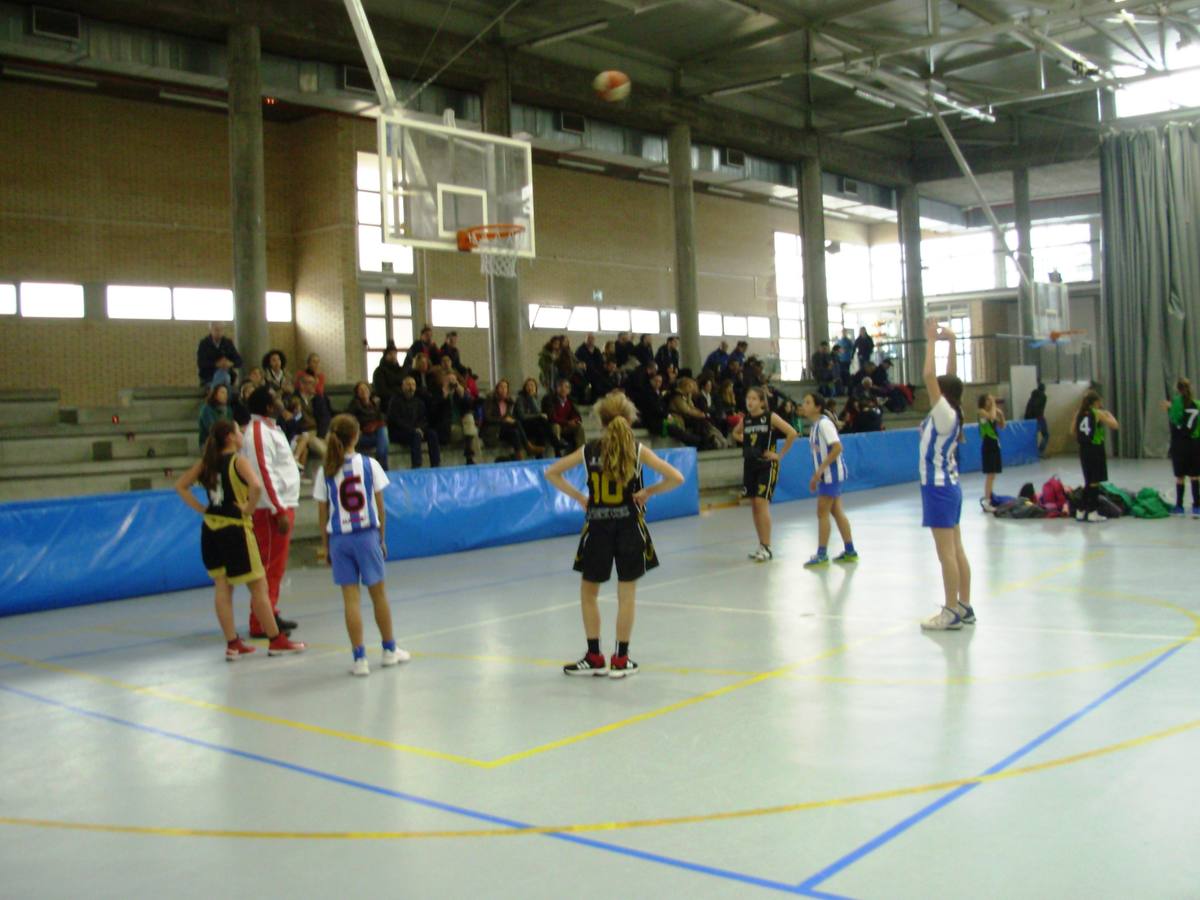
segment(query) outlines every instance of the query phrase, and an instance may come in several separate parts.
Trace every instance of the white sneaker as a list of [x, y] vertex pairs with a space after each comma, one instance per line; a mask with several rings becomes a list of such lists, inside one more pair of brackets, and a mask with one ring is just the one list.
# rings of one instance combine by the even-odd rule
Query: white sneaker
[[411, 659], [411, 654], [405, 650], [398, 647], [394, 650], [384, 650], [381, 659], [381, 663], [383, 667], [387, 667], [394, 666], [400, 663], [406, 662]]
[[1107, 517], [1101, 514], [1097, 511], [1094, 510], [1089, 512], [1085, 521], [1092, 522], [1102, 522], [1107, 521]]
[[773, 557], [772, 551], [766, 546], [761, 545], [754, 553], [748, 554], [748, 558], [757, 562], [763, 562], [770, 561]]
[[987, 498], [981, 498], [980, 503], [982, 510], [986, 513], [994, 513], [996, 509], [995, 505]]
[[354, 676], [363, 677], [368, 676], [370, 672], [368, 661], [364, 656], [354, 660], [350, 673]]
[[957, 613], [943, 606], [939, 613], [921, 622], [922, 630], [940, 631], [949, 630], [958, 630], [962, 628], [962, 619]]

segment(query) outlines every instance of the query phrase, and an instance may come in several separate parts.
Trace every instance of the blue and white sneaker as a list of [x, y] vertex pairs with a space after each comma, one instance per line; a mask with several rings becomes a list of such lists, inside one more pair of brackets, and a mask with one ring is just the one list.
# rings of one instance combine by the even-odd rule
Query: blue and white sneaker
[[957, 612], [943, 606], [939, 612], [921, 623], [921, 629], [931, 631], [960, 630], [963, 626], [963, 621]]
[[1200, 518], [1200, 505], [1193, 505], [1191, 509], [1191, 513], [1193, 518]]
[[827, 555], [815, 554], [803, 565], [807, 568], [815, 568], [826, 567], [831, 563]]
[[1176, 516], [1185, 516], [1185, 508], [1181, 505], [1175, 505], [1171, 511], [1171, 515]]
[[966, 605], [959, 603], [957, 606], [956, 611], [964, 625], [976, 625], [976, 617], [972, 606]]

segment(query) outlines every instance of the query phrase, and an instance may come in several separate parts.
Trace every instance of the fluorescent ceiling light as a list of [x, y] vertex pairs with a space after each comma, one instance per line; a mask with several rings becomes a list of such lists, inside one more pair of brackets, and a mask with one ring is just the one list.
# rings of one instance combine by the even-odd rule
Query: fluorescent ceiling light
[[99, 84], [94, 80], [79, 78], [33, 70], [4, 66], [2, 71], [4, 75], [11, 77], [44, 82], [90, 88], [96, 88]]
[[586, 171], [602, 173], [606, 171], [606, 167], [602, 165], [587, 163], [561, 157], [556, 161], [559, 165]]
[[860, 88], [854, 91], [855, 97], [892, 110], [896, 107], [896, 103], [882, 96]]
[[582, 36], [608, 28], [608, 20], [598, 20], [594, 22], [566, 29], [562, 31], [539, 37], [523, 45], [531, 49], [544, 46], [561, 41]]
[[719, 89], [703, 93], [701, 96], [712, 97], [721, 97], [739, 93], [757, 90], [782, 84], [786, 78], [783, 77], [776, 77]]
[[708, 193], [729, 197], [736, 199], [744, 199], [745, 194], [718, 187], [710, 186], [706, 189]]
[[212, 98], [189, 94], [162, 90], [159, 94], [160, 99], [187, 103], [215, 108], [224, 109], [228, 108], [227, 102]]

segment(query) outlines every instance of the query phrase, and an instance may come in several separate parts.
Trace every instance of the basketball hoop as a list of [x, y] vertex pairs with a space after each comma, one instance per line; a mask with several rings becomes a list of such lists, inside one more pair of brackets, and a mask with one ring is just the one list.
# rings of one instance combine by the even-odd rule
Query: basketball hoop
[[516, 266], [518, 258], [518, 240], [525, 230], [525, 226], [514, 224], [489, 224], [462, 229], [457, 232], [458, 249], [462, 252], [479, 252], [482, 274], [492, 277], [512, 278], [516, 276]]

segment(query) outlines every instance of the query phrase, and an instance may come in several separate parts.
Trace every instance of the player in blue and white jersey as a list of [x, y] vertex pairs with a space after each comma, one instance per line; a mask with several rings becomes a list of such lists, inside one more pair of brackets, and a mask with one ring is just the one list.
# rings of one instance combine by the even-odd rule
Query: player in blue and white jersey
[[814, 473], [810, 480], [809, 489], [818, 495], [818, 551], [805, 565], [808, 569], [829, 566], [827, 547], [831, 529], [830, 517], [836, 522], [844, 544], [844, 551], [833, 560], [840, 563], [854, 563], [860, 560], [853, 543], [850, 523], [844, 512], [841, 495], [848, 473], [843, 454], [843, 447], [834, 421], [828, 413], [829, 400], [824, 395], [814, 392], [806, 395], [799, 410], [810, 423], [810, 445], [812, 453]]

